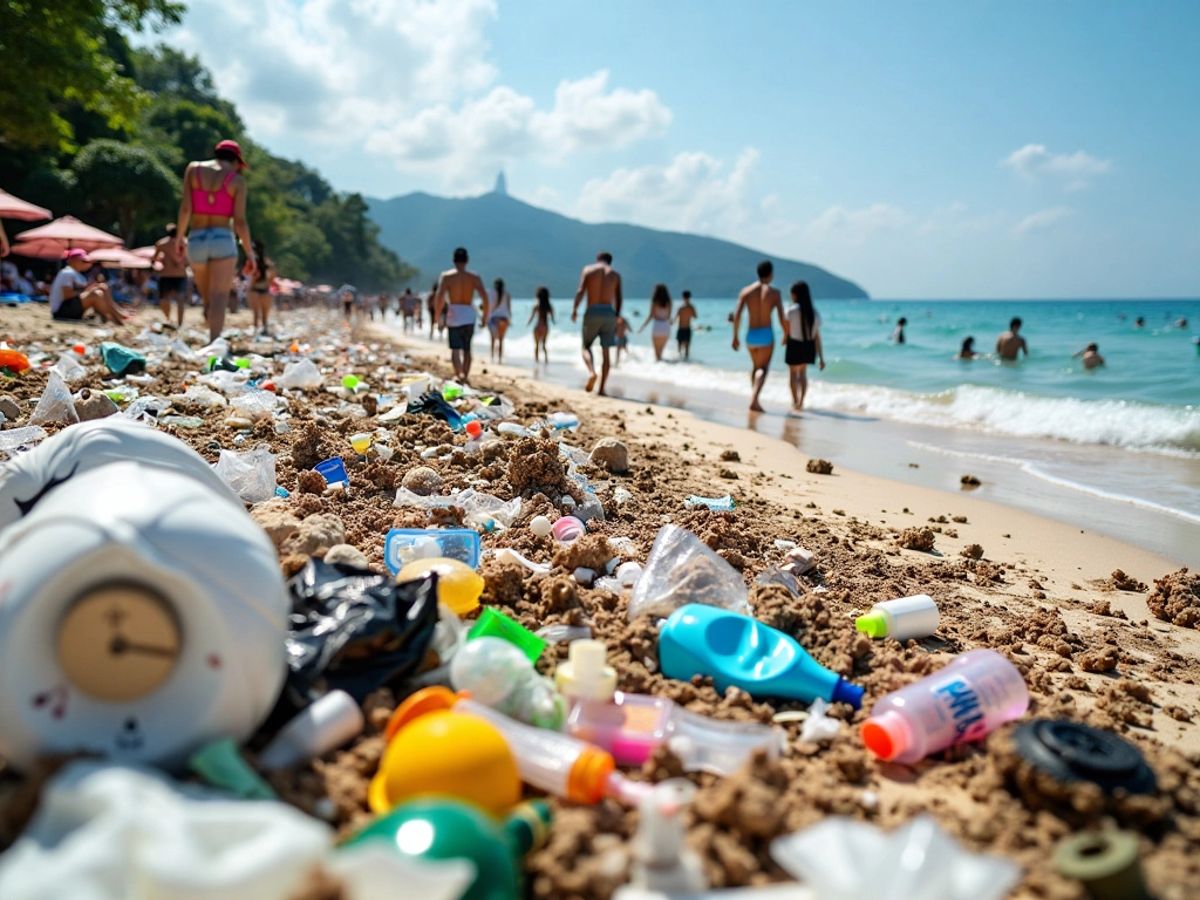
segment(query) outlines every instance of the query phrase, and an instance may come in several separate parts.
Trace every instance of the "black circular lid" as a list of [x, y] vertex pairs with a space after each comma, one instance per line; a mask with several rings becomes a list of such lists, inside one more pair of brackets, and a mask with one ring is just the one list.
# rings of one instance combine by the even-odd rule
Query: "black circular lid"
[[1013, 738], [1019, 754], [1037, 769], [1061, 781], [1086, 781], [1094, 783], [1107, 792], [1123, 789], [1134, 794], [1153, 793], [1156, 788], [1156, 777], [1136, 747], [1114, 733], [1069, 720], [1037, 719], [1020, 725], [1014, 732]]

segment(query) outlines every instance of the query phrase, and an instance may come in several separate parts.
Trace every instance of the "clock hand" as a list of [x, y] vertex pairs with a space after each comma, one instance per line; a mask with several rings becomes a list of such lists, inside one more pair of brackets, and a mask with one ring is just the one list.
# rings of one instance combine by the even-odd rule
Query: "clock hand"
[[171, 658], [177, 654], [177, 648], [161, 647], [132, 642], [121, 635], [116, 635], [110, 643], [109, 650], [112, 655], [121, 655], [127, 653], [134, 653], [142, 655], [155, 656]]

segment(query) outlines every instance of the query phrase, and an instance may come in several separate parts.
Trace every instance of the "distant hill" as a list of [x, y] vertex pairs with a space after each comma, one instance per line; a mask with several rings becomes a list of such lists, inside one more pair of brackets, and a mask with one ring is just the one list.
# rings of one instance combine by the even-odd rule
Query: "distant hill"
[[817, 299], [867, 298], [865, 290], [814, 265], [779, 258], [722, 240], [625, 224], [589, 224], [524, 203], [506, 194], [498, 181], [499, 190], [474, 198], [444, 198], [418, 192], [388, 200], [368, 200], [370, 217], [380, 226], [380, 242], [422, 271], [416, 286], [425, 291], [442, 270], [450, 267], [453, 247], [466, 246], [471, 254], [471, 268], [481, 274], [490, 288], [493, 278], [503, 277], [513, 297], [531, 297], [538, 285], [547, 285], [555, 299], [573, 296], [581, 267], [603, 249], [613, 253], [615, 266], [623, 275], [625, 296], [645, 299], [658, 281], [668, 283], [674, 297], [687, 288], [698, 298], [735, 297], [739, 289], [753, 280], [757, 263], [765, 257], [774, 260], [777, 285], [784, 289], [795, 280], [806, 280]]

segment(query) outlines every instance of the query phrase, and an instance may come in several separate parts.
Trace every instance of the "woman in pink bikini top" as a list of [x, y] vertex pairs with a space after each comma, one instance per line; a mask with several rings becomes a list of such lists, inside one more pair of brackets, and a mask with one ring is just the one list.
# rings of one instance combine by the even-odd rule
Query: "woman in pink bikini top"
[[235, 274], [238, 253], [235, 233], [246, 253], [245, 273], [252, 278], [256, 273], [250, 233], [246, 220], [246, 181], [242, 174], [247, 167], [238, 144], [231, 140], [223, 140], [215, 146], [214, 159], [190, 163], [184, 173], [182, 196], [175, 239], [181, 243], [184, 236], [188, 238], [187, 249], [194, 275], [194, 281], [204, 303], [211, 341], [219, 337], [223, 329], [227, 305]]

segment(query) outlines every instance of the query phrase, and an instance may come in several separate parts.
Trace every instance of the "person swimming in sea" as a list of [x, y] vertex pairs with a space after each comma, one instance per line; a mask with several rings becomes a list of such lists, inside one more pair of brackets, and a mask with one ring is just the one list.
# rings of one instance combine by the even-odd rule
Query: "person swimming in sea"
[[732, 348], [737, 352], [741, 345], [739, 334], [742, 311], [747, 311], [749, 321], [746, 337], [746, 344], [752, 363], [751, 379], [752, 383], [752, 396], [749, 409], [756, 412], [764, 411], [759, 400], [767, 375], [775, 344], [771, 313], [777, 314], [782, 329], [786, 327], [780, 292], [770, 285], [773, 279], [773, 264], [767, 259], [757, 265], [757, 281], [743, 288], [739, 295], [733, 318]]
[[907, 324], [907, 319], [901, 316], [898, 320], [894, 330], [891, 336], [891, 342], [901, 345], [906, 344], [905, 332], [904, 330]]
[[536, 293], [536, 302], [527, 322], [527, 326], [537, 320], [533, 330], [535, 365], [538, 361], [540, 347], [543, 361], [548, 364], [548, 355], [547, 342], [550, 324], [555, 321], [554, 309], [551, 303], [549, 289], [544, 286], [538, 286]]
[[1098, 344], [1094, 342], [1088, 344], [1084, 349], [1075, 353], [1072, 358], [1082, 358], [1082, 363], [1085, 370], [1090, 370], [1105, 365], [1105, 361], [1098, 351]]
[[963, 341], [956, 359], [961, 360], [973, 360], [979, 357], [980, 354], [974, 350], [974, 336], [968, 336]]
[[1027, 357], [1029, 352], [1026, 340], [1019, 333], [1023, 323], [1021, 318], [1015, 317], [1010, 320], [1010, 326], [1008, 331], [1003, 333], [997, 338], [996, 347], [996, 352], [1001, 360], [1010, 361], [1016, 361], [1022, 351]]
[[1145, 320], [1143, 316], [1138, 316], [1135, 320], [1134, 327], [1137, 329], [1143, 329], [1145, 325]]

